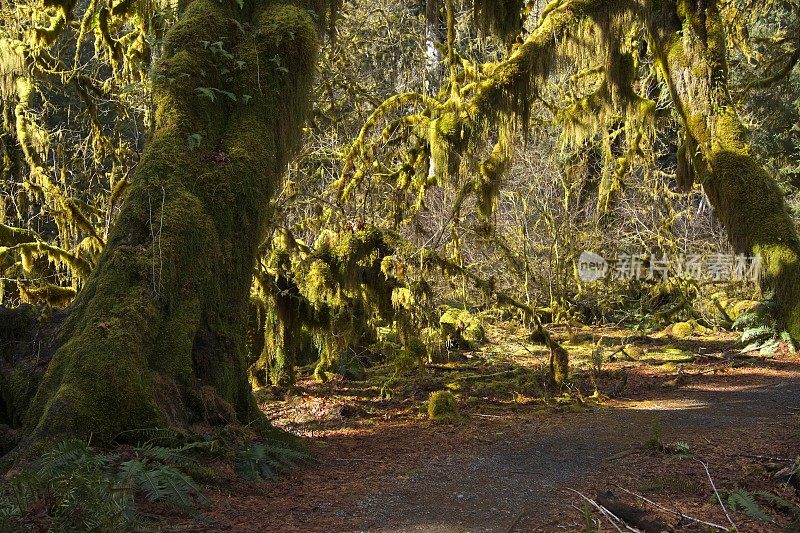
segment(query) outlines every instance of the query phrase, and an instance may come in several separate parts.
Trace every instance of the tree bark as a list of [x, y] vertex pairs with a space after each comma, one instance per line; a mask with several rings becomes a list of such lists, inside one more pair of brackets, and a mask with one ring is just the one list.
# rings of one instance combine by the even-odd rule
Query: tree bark
[[256, 252], [266, 223], [268, 203], [298, 142], [308, 104], [316, 57], [318, 27], [303, 1], [275, 3], [264, 0], [193, 0], [165, 39], [164, 54], [153, 71], [156, 123], [105, 251], [60, 331], [58, 346], [25, 416], [23, 430], [28, 442], [70, 436], [92, 437], [93, 442], [107, 443], [125, 431], [155, 427], [184, 428], [195, 422], [246, 422], [258, 416], [247, 379], [246, 333], [248, 301]]
[[748, 131], [739, 118], [727, 88], [726, 34], [724, 26], [715, 1], [665, 0], [651, 0], [648, 11], [650, 31], [658, 65], [669, 84], [671, 93], [688, 135], [697, 143], [698, 150], [692, 157], [695, 170], [718, 218], [722, 222], [737, 253], [760, 255], [764, 269], [761, 278], [762, 287], [774, 295], [781, 327], [790, 332], [794, 338], [800, 339], [800, 245], [795, 224], [785, 204], [784, 196], [777, 183], [767, 172], [750, 146]]

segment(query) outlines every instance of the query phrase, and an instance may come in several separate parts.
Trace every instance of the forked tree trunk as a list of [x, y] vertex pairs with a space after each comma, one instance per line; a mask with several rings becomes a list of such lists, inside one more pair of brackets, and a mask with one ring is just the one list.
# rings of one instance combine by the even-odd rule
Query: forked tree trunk
[[773, 293], [782, 327], [791, 333], [794, 338], [800, 339], [800, 244], [795, 225], [786, 207], [783, 194], [751, 148], [748, 132], [738, 116], [727, 88], [726, 34], [715, 0], [650, 0], [649, 5], [650, 29], [658, 64], [669, 84], [673, 99], [682, 118], [686, 131], [697, 143], [698, 150], [693, 159], [694, 167], [717, 216], [724, 226], [737, 252], [761, 256], [764, 269], [761, 281], [764, 289]]
[[265, 226], [269, 200], [299, 140], [315, 66], [318, 28], [307, 2], [276, 3], [264, 0], [239, 0], [191, 0], [179, 23], [168, 32], [162, 57], [153, 73], [156, 123], [103, 256], [72, 308], [60, 334], [58, 347], [25, 416], [23, 432], [33, 441], [67, 435], [92, 437], [94, 442], [108, 442], [124, 431], [153, 427], [185, 427], [196, 421], [243, 422], [257, 416], [246, 374], [247, 304], [256, 252]]

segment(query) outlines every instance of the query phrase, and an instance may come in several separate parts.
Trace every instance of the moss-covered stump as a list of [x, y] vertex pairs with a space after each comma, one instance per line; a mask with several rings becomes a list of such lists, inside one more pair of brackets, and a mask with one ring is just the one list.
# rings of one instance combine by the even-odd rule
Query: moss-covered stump
[[565, 385], [569, 378], [569, 352], [553, 340], [550, 340], [549, 345], [551, 352], [549, 362], [549, 377], [553, 387], [559, 389]]
[[131, 430], [166, 426], [185, 428], [196, 422], [245, 422], [258, 415], [247, 378], [247, 310], [255, 256], [268, 220], [267, 205], [300, 139], [316, 62], [318, 24], [325, 14], [310, 12], [308, 2], [276, 3], [264, 0], [190, 0], [181, 20], [166, 35], [162, 57], [154, 69], [155, 124], [102, 257], [71, 309], [59, 336], [60, 344], [24, 417], [24, 433], [33, 441], [66, 436], [92, 437], [94, 443], [106, 443]]
[[458, 401], [453, 393], [449, 391], [438, 391], [431, 394], [428, 401], [427, 412], [430, 420], [437, 423], [451, 423], [459, 421], [461, 417], [458, 405]]

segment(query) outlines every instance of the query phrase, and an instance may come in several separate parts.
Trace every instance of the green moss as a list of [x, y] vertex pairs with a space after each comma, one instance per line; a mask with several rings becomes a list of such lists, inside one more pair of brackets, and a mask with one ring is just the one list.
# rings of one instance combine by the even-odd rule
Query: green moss
[[759, 302], [752, 300], [742, 300], [726, 307], [726, 311], [731, 320], [735, 320], [742, 315], [751, 311], [757, 306], [758, 306]]
[[696, 141], [699, 153], [692, 163], [717, 216], [727, 231], [730, 240], [737, 252], [761, 256], [764, 267], [761, 284], [765, 292], [774, 294], [781, 326], [796, 337], [800, 336], [800, 240], [780, 189], [758, 160], [749, 143], [747, 130], [738, 116], [727, 87], [727, 64], [725, 54], [725, 27], [716, 5], [681, 0], [676, 8], [679, 18], [672, 28], [669, 24], [661, 28], [660, 43], [656, 43], [662, 69], [667, 79], [688, 134]]
[[483, 327], [479, 318], [472, 315], [469, 311], [451, 307], [447, 307], [441, 316], [439, 322], [442, 332], [446, 336], [454, 336], [458, 335], [468, 342], [477, 343], [484, 340], [485, 333]]
[[[256, 415], [247, 380], [247, 314], [253, 264], [268, 215], [265, 208], [300, 139], [316, 62], [316, 25], [310, 12], [300, 6], [267, 3], [241, 10], [234, 1], [194, 0], [165, 38], [164, 53], [154, 71], [155, 124], [103, 256], [76, 301], [61, 332], [64, 341], [55, 354], [25, 416], [25, 431], [43, 439], [51, 435], [92, 436], [93, 442], [107, 443], [123, 430], [187, 423], [186, 412], [198, 411], [198, 391], [205, 391], [201, 398], [219, 398], [215, 404], [233, 406], [241, 423]], [[227, 60], [202, 43], [221, 41], [232, 58], [230, 81], [219, 74]], [[185, 140], [192, 134], [202, 135], [203, 143], [191, 151]], [[207, 98], [199, 88], [218, 91], [214, 99]], [[169, 398], [155, 390], [175, 391]], [[247, 68], [234, 68], [240, 60]]]
[[689, 323], [691, 326], [693, 335], [710, 335], [713, 333], [713, 329], [707, 327], [702, 324], [697, 320], [690, 320]]
[[549, 344], [551, 352], [549, 369], [551, 382], [555, 387], [560, 388], [567, 383], [569, 376], [569, 352], [558, 344], [551, 340]]
[[464, 338], [469, 342], [473, 343], [477, 343], [482, 342], [485, 338], [485, 331], [481, 322], [476, 320], [467, 325], [467, 326], [464, 330]]
[[687, 322], [679, 322], [674, 324], [669, 328], [669, 332], [671, 336], [681, 339], [690, 337], [693, 333], [693, 329], [691, 324]]
[[461, 417], [459, 411], [457, 399], [453, 393], [449, 391], [438, 391], [433, 393], [429, 396], [427, 411], [429, 419], [435, 422], [442, 423], [451, 423], [459, 421]]

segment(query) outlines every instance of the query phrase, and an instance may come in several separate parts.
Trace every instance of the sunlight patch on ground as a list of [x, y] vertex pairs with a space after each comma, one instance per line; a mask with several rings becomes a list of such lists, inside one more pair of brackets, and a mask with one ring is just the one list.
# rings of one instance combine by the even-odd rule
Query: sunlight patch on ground
[[747, 391], [759, 389], [764, 387], [764, 384], [735, 385], [728, 383], [709, 383], [707, 384], [692, 384], [684, 385], [683, 388], [697, 391], [716, 392], [724, 392]]
[[710, 407], [709, 403], [701, 400], [691, 399], [667, 399], [663, 400], [649, 400], [633, 402], [627, 404], [623, 404], [623, 408], [635, 410], [671, 410], [681, 410], [704, 409]]

